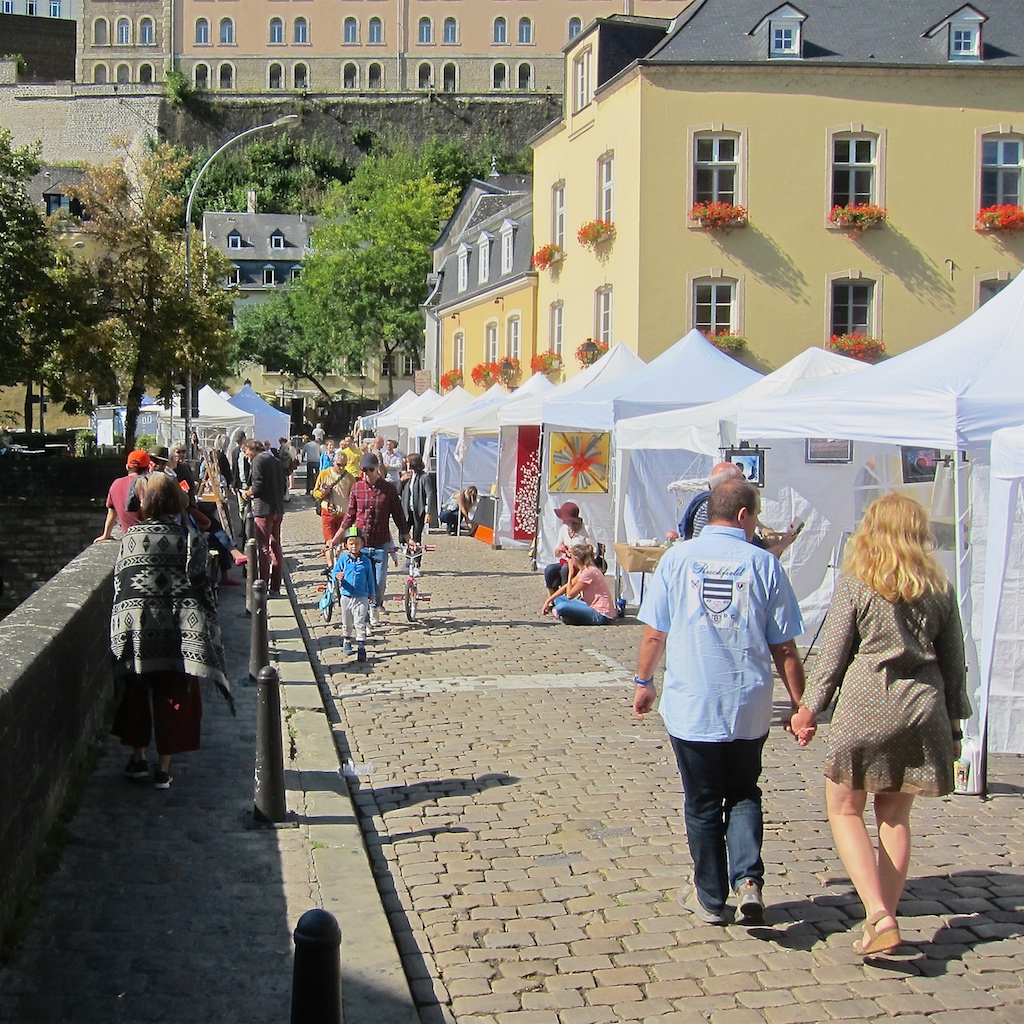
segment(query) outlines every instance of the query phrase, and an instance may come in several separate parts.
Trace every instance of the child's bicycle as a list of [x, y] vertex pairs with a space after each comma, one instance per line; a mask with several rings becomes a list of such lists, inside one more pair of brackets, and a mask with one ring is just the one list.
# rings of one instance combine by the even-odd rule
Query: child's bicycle
[[[322, 593], [318, 603], [318, 607], [322, 618], [325, 623], [330, 623], [336, 606], [340, 607], [341, 599], [341, 580], [329, 572], [326, 583], [319, 585], [317, 589]], [[339, 544], [332, 549], [332, 557], [342, 550]], [[326, 547], [321, 553], [326, 553]]]
[[436, 545], [419, 545], [414, 549], [409, 543], [400, 547], [406, 558], [405, 568], [406, 578], [402, 594], [394, 599], [403, 601], [406, 614], [408, 621], [412, 622], [416, 619], [419, 602], [429, 602], [430, 596], [419, 591], [419, 583], [422, 573], [420, 566], [420, 556], [423, 551], [430, 552], [436, 550]]

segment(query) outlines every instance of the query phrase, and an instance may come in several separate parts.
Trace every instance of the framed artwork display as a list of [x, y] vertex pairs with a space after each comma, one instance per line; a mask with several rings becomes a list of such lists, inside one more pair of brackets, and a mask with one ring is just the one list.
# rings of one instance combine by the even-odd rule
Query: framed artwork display
[[901, 447], [901, 455], [902, 477], [904, 483], [926, 483], [935, 481], [937, 464], [942, 458], [940, 450], [932, 448], [906, 447]]
[[609, 489], [610, 437], [609, 432], [585, 433], [552, 432], [550, 437], [549, 478], [549, 493], [607, 493]]
[[806, 464], [850, 464], [853, 460], [853, 442], [849, 440], [822, 438], [806, 438], [805, 460]]
[[754, 448], [732, 448], [724, 450], [724, 460], [738, 466], [742, 469], [746, 480], [758, 487], [764, 487], [765, 477], [765, 450]]

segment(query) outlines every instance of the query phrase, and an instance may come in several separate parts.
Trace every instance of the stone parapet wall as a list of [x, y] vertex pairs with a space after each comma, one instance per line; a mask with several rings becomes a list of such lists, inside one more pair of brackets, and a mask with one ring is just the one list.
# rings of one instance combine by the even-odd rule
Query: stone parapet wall
[[5, 780], [0, 789], [0, 920], [0, 935], [9, 927], [32, 880], [40, 852], [88, 752], [90, 744], [105, 719], [113, 692], [108, 643], [112, 590], [111, 577], [118, 545], [92, 545], [0, 624], [0, 776]]

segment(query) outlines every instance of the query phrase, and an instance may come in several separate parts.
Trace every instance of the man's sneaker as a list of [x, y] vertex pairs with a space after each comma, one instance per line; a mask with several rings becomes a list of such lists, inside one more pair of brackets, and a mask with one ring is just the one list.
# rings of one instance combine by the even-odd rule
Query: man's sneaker
[[380, 626], [381, 620], [381, 615], [380, 608], [376, 605], [371, 605], [369, 612], [369, 626], [376, 627]]
[[761, 884], [755, 880], [748, 878], [739, 883], [736, 891], [739, 898], [739, 913], [743, 923], [760, 924], [764, 922], [764, 907]]
[[365, 646], [363, 644], [359, 644], [357, 650], [357, 662], [365, 662], [367, 659], [367, 654]]
[[678, 898], [678, 902], [685, 911], [692, 913], [702, 921], [708, 924], [721, 925], [725, 923], [723, 915], [708, 910], [701, 904], [695, 886], [691, 888], [685, 895], [681, 894]]
[[169, 773], [157, 770], [154, 774], [153, 781], [154, 788], [165, 790], [170, 788], [172, 780], [172, 777]]
[[147, 778], [149, 774], [149, 767], [147, 761], [143, 759], [136, 760], [133, 755], [128, 761], [124, 769], [124, 775], [128, 778], [135, 780]]
[[343, 654], [349, 654], [353, 653], [353, 646], [351, 640], [345, 637], [343, 644]]

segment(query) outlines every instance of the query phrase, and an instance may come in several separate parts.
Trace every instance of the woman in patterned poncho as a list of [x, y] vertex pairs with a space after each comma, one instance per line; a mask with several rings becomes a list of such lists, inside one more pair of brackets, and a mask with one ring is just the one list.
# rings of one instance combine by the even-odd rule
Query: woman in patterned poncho
[[160, 472], [146, 480], [141, 498], [144, 521], [128, 530], [122, 541], [114, 573], [114, 592], [110, 637], [115, 677], [124, 682], [124, 693], [111, 731], [134, 750], [124, 772], [132, 779], [148, 779], [147, 748], [152, 734], [155, 738], [159, 761], [153, 780], [155, 787], [166, 790], [171, 784], [170, 761], [173, 754], [199, 749], [202, 708], [200, 681], [216, 684], [235, 712], [227, 679], [214, 601], [207, 573], [207, 544], [204, 536], [184, 524], [182, 514], [188, 498], [171, 477]]

